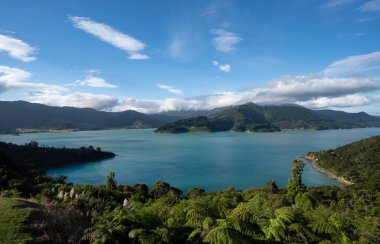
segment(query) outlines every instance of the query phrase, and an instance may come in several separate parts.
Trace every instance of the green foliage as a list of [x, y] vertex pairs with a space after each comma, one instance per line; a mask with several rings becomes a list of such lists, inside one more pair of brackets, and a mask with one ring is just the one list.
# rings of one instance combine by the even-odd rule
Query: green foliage
[[303, 185], [302, 180], [302, 174], [304, 166], [304, 162], [303, 164], [302, 160], [294, 160], [292, 170], [293, 178], [289, 180], [288, 189], [288, 195], [292, 196], [293, 197], [300, 193], [304, 192], [306, 187]]
[[336, 175], [341, 176], [348, 180], [353, 181], [360, 188], [365, 187], [380, 190], [380, 135], [362, 140], [334, 149], [310, 154], [316, 158], [318, 165], [336, 174]]
[[[47, 214], [39, 226], [43, 226], [45, 233], [51, 240], [60, 235], [53, 235], [51, 229], [64, 224], [67, 228], [60, 227], [60, 231], [75, 231], [76, 235], [83, 236], [81, 240], [94, 243], [244, 243], [278, 242], [283, 243], [380, 243], [380, 192], [375, 188], [356, 188], [320, 187], [306, 188], [302, 183], [303, 162], [299, 160], [294, 161], [292, 171], [293, 177], [289, 182], [287, 189], [279, 189], [274, 181], [269, 181], [264, 187], [248, 189], [243, 191], [230, 188], [219, 192], [209, 193], [197, 188], [191, 189], [186, 196], [182, 196], [182, 192], [168, 183], [159, 181], [149, 190], [145, 184], [127, 185], [116, 185], [115, 174], [111, 172], [105, 185], [75, 185], [67, 184], [62, 177], [54, 179], [41, 172], [20, 170], [9, 162], [5, 155], [0, 154], [0, 194], [4, 196], [14, 194], [33, 197], [45, 202], [56, 214]], [[28, 214], [19, 208], [11, 206], [1, 207], [2, 199], [0, 197], [0, 238], [5, 238], [1, 231], [7, 223], [17, 219], [14, 225], [24, 227]], [[68, 193], [74, 188], [75, 197], [70, 197]], [[67, 197], [57, 197], [61, 191]], [[24, 233], [16, 228], [16, 232]], [[25, 235], [26, 240], [31, 235]]]
[[108, 176], [107, 177], [106, 185], [107, 189], [112, 190], [118, 189], [117, 188], [117, 183], [115, 179], [115, 174], [114, 172], [110, 172]]
[[28, 208], [18, 201], [13, 199], [0, 198], [0, 243], [21, 243], [32, 240], [32, 236], [28, 233], [27, 222], [30, 218], [32, 209]]

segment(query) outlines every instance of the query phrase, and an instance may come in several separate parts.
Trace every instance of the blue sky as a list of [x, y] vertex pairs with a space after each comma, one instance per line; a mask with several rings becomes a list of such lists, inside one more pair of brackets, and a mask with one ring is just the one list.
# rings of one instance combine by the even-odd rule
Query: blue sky
[[0, 0], [0, 100], [24, 100], [58, 106], [90, 107], [111, 111], [119, 111], [129, 109], [150, 113], [171, 110], [206, 109], [245, 103], [250, 101], [262, 104], [294, 103], [314, 109], [330, 108], [354, 112], [362, 110], [380, 116], [380, 0], [307, 0], [198, 1], [84, 1]]

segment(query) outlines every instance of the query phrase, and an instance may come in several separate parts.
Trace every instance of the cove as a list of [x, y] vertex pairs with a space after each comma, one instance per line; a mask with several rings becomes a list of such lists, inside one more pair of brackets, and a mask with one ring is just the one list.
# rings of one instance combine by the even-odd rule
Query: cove
[[[117, 154], [113, 159], [75, 165], [49, 170], [47, 174], [60, 174], [68, 176], [68, 181], [80, 184], [103, 184], [110, 170], [116, 173], [116, 179], [119, 184], [125, 184], [144, 183], [151, 187], [158, 180], [165, 181], [185, 192], [192, 187], [199, 187], [211, 191], [216, 191], [231, 187], [242, 189], [262, 186], [269, 180], [275, 180], [279, 186], [285, 186], [291, 176], [292, 161], [310, 151], [316, 151], [332, 148], [380, 134], [380, 128], [365, 128], [359, 129], [314, 131], [306, 130], [292, 130], [268, 133], [240, 133], [228, 132], [193, 134], [155, 134], [152, 129], [83, 131], [76, 132], [21, 134], [20, 136], [0, 135], [0, 140], [19, 144], [23, 144], [35, 140], [41, 145], [60, 147], [76, 147], [92, 145]], [[340, 184], [306, 164], [303, 176], [303, 181], [306, 186], [336, 185]]]

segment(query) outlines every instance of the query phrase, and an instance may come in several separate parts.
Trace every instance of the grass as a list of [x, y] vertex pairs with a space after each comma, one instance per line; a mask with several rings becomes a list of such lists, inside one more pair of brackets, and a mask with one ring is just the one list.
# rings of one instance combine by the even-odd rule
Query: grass
[[27, 223], [31, 216], [33, 209], [27, 207], [20, 201], [15, 199], [5, 198], [0, 198], [0, 243], [22, 243], [32, 240], [32, 236], [27, 232]]

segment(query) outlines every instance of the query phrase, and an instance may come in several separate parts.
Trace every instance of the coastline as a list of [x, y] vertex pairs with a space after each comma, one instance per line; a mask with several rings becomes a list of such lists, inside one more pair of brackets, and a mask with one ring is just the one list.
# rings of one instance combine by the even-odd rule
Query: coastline
[[314, 157], [306, 155], [303, 158], [307, 161], [308, 161], [311, 166], [315, 169], [323, 173], [329, 177], [330, 178], [337, 181], [343, 185], [344, 186], [350, 186], [354, 184], [353, 182], [347, 180], [342, 177], [340, 177], [329, 171], [319, 166], [317, 162]]

